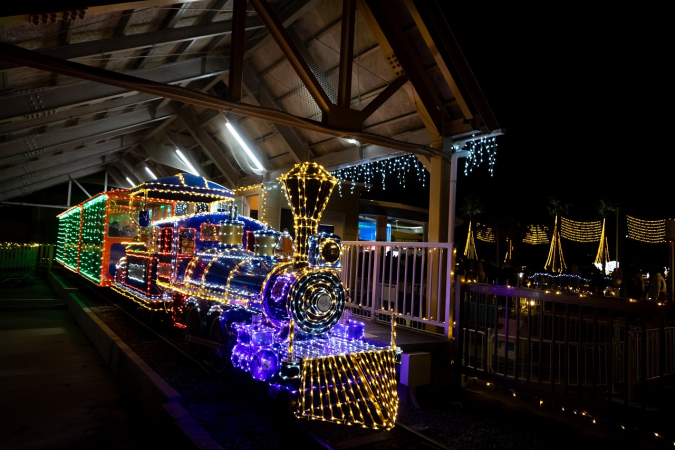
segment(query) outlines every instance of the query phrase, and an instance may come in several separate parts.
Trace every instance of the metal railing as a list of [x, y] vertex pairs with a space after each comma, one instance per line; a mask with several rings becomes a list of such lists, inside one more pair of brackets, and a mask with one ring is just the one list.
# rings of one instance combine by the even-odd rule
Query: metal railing
[[401, 243], [362, 241], [343, 242], [342, 267], [341, 278], [348, 292], [349, 297], [347, 307], [356, 315], [369, 318], [376, 321], [390, 322], [392, 315], [396, 316], [397, 325], [431, 333], [449, 336], [452, 330], [452, 298], [451, 273], [453, 252], [451, 243]]
[[53, 258], [54, 248], [54, 244], [31, 244], [9, 243], [0, 243], [0, 269], [33, 269], [37, 266], [47, 266], [50, 270]]
[[671, 304], [659, 304], [626, 299], [559, 294], [554, 292], [512, 287], [465, 283], [455, 293], [455, 360], [459, 370], [454, 371], [456, 376], [467, 375], [543, 397], [574, 399], [578, 402], [609, 405], [621, 400], [627, 405], [636, 402], [651, 403], [646, 383], [675, 373], [675, 307]]

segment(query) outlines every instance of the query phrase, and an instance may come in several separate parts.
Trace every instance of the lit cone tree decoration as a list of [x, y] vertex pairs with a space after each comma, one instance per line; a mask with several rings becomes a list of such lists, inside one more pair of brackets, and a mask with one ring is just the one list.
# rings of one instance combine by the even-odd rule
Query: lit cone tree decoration
[[287, 173], [279, 178], [285, 195], [292, 209], [294, 218], [295, 244], [294, 263], [307, 263], [308, 249], [308, 237], [317, 232], [321, 215], [327, 204], [333, 189], [338, 180], [321, 166], [315, 163], [303, 163], [296, 166]]
[[558, 218], [560, 214], [567, 214], [569, 208], [569, 204], [564, 204], [556, 199], [550, 198], [548, 207], [549, 214], [555, 216], [555, 220], [549, 253], [546, 263], [544, 267], [545, 269], [555, 273], [561, 273], [567, 268], [564, 259], [561, 246], [560, 231], [558, 224]]
[[483, 212], [483, 206], [479, 199], [472, 196], [467, 196], [459, 212], [464, 216], [469, 216], [469, 227], [466, 244], [464, 252], [464, 256], [468, 259], [478, 259], [475, 245], [474, 234], [472, 225], [473, 217], [474, 216]]
[[[599, 247], [596, 255], [595, 264], [602, 264], [602, 271], [603, 275], [606, 274], [606, 265], [609, 260], [609, 253], [606, 232], [606, 218], [609, 213], [613, 213], [618, 211], [618, 207], [605, 200], [600, 200], [598, 207], [598, 211], [603, 218], [602, 224], [602, 228]], [[617, 216], [617, 222], [618, 220], [618, 214]]]

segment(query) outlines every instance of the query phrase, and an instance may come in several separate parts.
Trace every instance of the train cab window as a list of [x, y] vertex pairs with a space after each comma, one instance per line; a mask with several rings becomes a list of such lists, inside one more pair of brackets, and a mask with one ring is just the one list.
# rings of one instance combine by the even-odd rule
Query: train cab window
[[200, 231], [200, 239], [203, 241], [218, 241], [219, 226], [215, 224], [209, 223], [202, 223]]
[[163, 253], [168, 253], [172, 251], [173, 238], [173, 234], [174, 230], [168, 227], [160, 229], [158, 244], [158, 252]]
[[196, 230], [193, 228], [179, 228], [179, 242], [180, 246], [179, 253], [186, 254], [190, 254], [194, 253], [195, 240]]

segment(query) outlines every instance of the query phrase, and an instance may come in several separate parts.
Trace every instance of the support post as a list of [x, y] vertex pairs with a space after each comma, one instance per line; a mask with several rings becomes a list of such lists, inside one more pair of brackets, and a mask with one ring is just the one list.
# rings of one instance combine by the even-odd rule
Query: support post
[[338, 105], [343, 107], [350, 108], [351, 94], [352, 71], [355, 21], [356, 5], [356, 0], [343, 0], [342, 23], [339, 73], [338, 96]]
[[69, 180], [68, 188], [67, 205], [68, 206], [72, 205], [71, 204], [72, 183], [72, 180]]
[[371, 252], [371, 258], [373, 270], [371, 273], [371, 319], [373, 322], [377, 322], [376, 314], [379, 298], [380, 286], [378, 277], [380, 264], [380, 246], [375, 246]]
[[386, 215], [376, 215], [376, 241], [387, 241], [387, 221], [388, 219]]
[[457, 166], [459, 158], [467, 157], [470, 153], [470, 151], [462, 150], [453, 153], [451, 157], [450, 177], [449, 196], [449, 209], [448, 213], [449, 217], [448, 222], [448, 242], [454, 245], [456, 200], [457, 170]]
[[107, 192], [108, 188], [108, 174], [107, 170], [104, 174], [104, 192]]

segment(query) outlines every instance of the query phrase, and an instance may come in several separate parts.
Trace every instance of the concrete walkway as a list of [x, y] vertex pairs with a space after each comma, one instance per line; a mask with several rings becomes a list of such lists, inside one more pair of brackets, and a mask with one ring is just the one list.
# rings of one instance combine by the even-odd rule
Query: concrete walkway
[[[0, 449], [51, 449], [74, 448], [121, 449], [146, 448], [165, 440], [161, 433], [154, 433], [143, 425], [145, 421], [132, 399], [127, 395], [65, 309], [31, 309], [27, 310], [3, 310], [0, 314]], [[147, 437], [150, 433], [154, 434], [154, 441]]]

